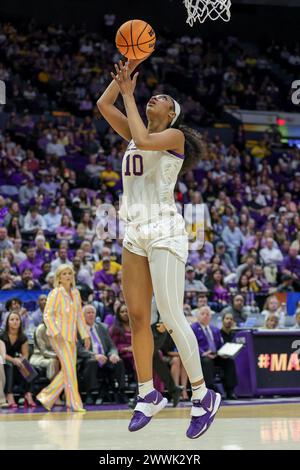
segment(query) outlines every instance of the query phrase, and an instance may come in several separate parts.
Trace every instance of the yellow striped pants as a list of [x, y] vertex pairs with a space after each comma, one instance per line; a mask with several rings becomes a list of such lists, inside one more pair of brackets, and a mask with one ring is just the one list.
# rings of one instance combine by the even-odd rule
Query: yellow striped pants
[[59, 337], [53, 337], [49, 336], [49, 341], [59, 360], [61, 368], [60, 372], [55, 377], [49, 385], [38, 394], [37, 399], [47, 408], [51, 408], [59, 397], [63, 390], [65, 390], [66, 406], [77, 410], [83, 406], [79, 393], [78, 388], [76, 369], [77, 352], [76, 343], [65, 341], [59, 334]]

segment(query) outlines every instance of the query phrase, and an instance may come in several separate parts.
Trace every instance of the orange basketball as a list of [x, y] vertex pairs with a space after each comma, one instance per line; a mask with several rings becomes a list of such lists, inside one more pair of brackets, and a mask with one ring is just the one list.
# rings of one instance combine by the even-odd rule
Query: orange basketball
[[135, 19], [125, 22], [118, 30], [116, 36], [116, 46], [121, 54], [129, 59], [141, 59], [154, 51], [156, 39], [155, 33], [152, 27], [147, 23], [142, 20]]

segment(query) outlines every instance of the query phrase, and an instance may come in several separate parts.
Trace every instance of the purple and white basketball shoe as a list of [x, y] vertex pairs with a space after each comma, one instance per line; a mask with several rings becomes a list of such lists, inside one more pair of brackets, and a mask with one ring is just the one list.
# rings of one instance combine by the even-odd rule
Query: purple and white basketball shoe
[[191, 439], [195, 439], [199, 437], [205, 433], [208, 429], [213, 421], [216, 414], [220, 406], [221, 402], [221, 395], [209, 389], [206, 394], [202, 401], [198, 400], [192, 400], [191, 421], [186, 433], [186, 436]]
[[161, 393], [156, 390], [149, 393], [143, 398], [137, 396], [137, 404], [136, 406], [128, 428], [130, 432], [138, 431], [147, 425], [151, 421], [152, 417], [164, 408], [167, 404], [168, 400], [161, 395]]

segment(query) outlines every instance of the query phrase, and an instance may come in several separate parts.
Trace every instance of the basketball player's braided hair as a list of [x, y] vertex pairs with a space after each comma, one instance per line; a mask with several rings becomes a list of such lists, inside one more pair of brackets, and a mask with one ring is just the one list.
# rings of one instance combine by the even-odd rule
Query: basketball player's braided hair
[[205, 146], [201, 134], [196, 130], [183, 124], [182, 125], [183, 118], [183, 114], [181, 111], [174, 124], [170, 127], [178, 129], [182, 131], [185, 137], [185, 158], [182, 166], [178, 176], [182, 176], [190, 170], [196, 167], [199, 160], [203, 157], [205, 150]]
[[203, 143], [201, 134], [196, 130], [185, 125], [180, 125], [178, 128], [184, 133], [185, 139], [185, 158], [179, 174], [179, 177], [186, 173], [190, 170], [196, 167], [198, 162], [202, 158], [204, 153], [205, 147]]

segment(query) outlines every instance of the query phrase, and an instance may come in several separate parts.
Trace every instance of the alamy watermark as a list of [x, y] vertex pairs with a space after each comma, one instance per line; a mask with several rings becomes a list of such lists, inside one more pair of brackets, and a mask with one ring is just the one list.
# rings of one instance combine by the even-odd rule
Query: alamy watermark
[[0, 105], [5, 105], [6, 103], [6, 86], [4, 81], [0, 80]]
[[106, 238], [115, 239], [123, 239], [127, 229], [132, 235], [134, 230], [137, 237], [144, 240], [184, 236], [188, 234], [190, 243], [197, 241], [198, 245], [204, 245], [205, 237], [205, 217], [206, 213], [204, 204], [184, 204], [182, 214], [175, 209], [169, 206], [162, 207], [157, 204], [127, 204], [126, 197], [122, 196], [121, 208], [119, 212], [112, 204], [106, 203], [102, 204], [98, 209], [96, 215], [96, 232], [99, 239], [105, 240]]
[[300, 103], [300, 80], [295, 80], [292, 84], [291, 88], [295, 91], [292, 92], [291, 99], [293, 104], [295, 105], [299, 105]]

